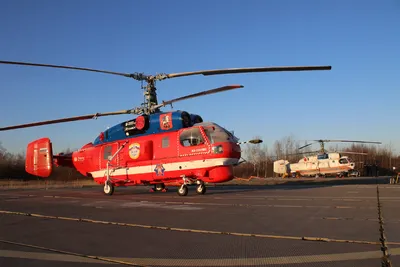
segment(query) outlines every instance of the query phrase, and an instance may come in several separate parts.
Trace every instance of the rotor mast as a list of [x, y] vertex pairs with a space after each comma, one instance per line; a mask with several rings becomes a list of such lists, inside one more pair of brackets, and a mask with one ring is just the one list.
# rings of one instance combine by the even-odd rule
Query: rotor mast
[[144, 101], [140, 106], [133, 109], [132, 108], [132, 113], [138, 115], [145, 114], [147, 115], [160, 112], [160, 108], [156, 106], [158, 105], [158, 103], [156, 89], [156, 85], [155, 87], [157, 76], [151, 76], [145, 75], [141, 73], [133, 73], [128, 76], [138, 81], [144, 82], [146, 83], [142, 88], [144, 91]]
[[133, 73], [128, 76], [139, 81], [146, 82], [146, 85], [142, 86], [142, 89], [144, 89], [144, 101], [141, 105], [141, 107], [134, 108], [132, 113], [139, 115], [144, 114], [148, 115], [161, 112], [157, 97], [156, 88], [156, 80], [163, 80], [169, 78], [167, 74], [158, 74], [154, 76], [152, 75], [146, 75], [142, 73]]
[[323, 154], [325, 154], [324, 141], [321, 140], [320, 142], [321, 152]]
[[143, 104], [141, 105], [145, 108], [144, 109], [143, 113], [146, 114], [156, 113], [160, 112], [160, 108], [157, 107], [153, 109], [153, 107], [158, 105], [157, 95], [155, 86], [156, 82], [155, 82], [154, 78], [151, 78], [146, 81], [147, 83], [144, 88], [144, 94], [145, 100]]

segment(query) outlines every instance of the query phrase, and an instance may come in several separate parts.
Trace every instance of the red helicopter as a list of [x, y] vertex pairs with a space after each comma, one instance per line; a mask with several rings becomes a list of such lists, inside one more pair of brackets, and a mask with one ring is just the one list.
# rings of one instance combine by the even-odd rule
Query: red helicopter
[[44, 178], [50, 175], [54, 165], [71, 167], [79, 171], [82, 175], [93, 178], [95, 182], [104, 186], [104, 193], [111, 196], [117, 186], [152, 185], [152, 191], [166, 191], [166, 185], [178, 184], [177, 194], [185, 197], [188, 193], [188, 185], [197, 185], [196, 192], [203, 195], [206, 191], [205, 183], [221, 183], [233, 179], [233, 166], [241, 163], [241, 144], [246, 143], [258, 144], [263, 141], [258, 139], [242, 142], [230, 132], [216, 123], [210, 122], [204, 122], [202, 116], [184, 111], [175, 111], [161, 112], [160, 108], [182, 100], [244, 87], [240, 85], [230, 85], [158, 103], [155, 85], [157, 81], [173, 78], [194, 75], [213, 75], [258, 72], [330, 70], [332, 66], [300, 66], [278, 67], [236, 68], [198, 71], [168, 74], [146, 75], [139, 73], [124, 73], [77, 67], [23, 62], [0, 61], [1, 64], [6, 64], [47, 67], [89, 71], [123, 76], [147, 83], [144, 89], [145, 101], [138, 107], [132, 109], [51, 120], [0, 128], [0, 131], [51, 124], [91, 119], [106, 116], [126, 114], [133, 114], [137, 117], [116, 125], [100, 133], [94, 141], [86, 144], [80, 149], [71, 153], [53, 155], [51, 142], [49, 138], [42, 138], [29, 143], [27, 147], [25, 168], [28, 173]]

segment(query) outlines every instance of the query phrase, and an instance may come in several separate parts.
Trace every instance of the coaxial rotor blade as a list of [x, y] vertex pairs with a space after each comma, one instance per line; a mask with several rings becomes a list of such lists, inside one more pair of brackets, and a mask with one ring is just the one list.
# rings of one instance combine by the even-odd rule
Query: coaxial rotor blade
[[232, 68], [222, 69], [208, 70], [188, 72], [176, 73], [166, 74], [164, 78], [173, 78], [187, 76], [196, 75], [200, 74], [206, 76], [211, 75], [230, 74], [260, 72], [267, 72], [290, 71], [301, 71], [324, 70], [331, 70], [331, 66], [283, 66], [279, 67], [262, 67], [240, 68]]
[[367, 143], [378, 144], [382, 144], [382, 142], [372, 141], [367, 141], [351, 140], [324, 140], [324, 142], [342, 142], [357, 143]]
[[347, 154], [353, 154], [358, 155], [356, 154], [361, 155], [368, 155], [368, 153], [358, 152], [352, 152], [348, 151], [350, 152], [344, 151], [335, 151], [336, 153]]
[[380, 142], [372, 141], [368, 141], [352, 140], [315, 140], [313, 141], [322, 142], [341, 142], [358, 143], [368, 143], [379, 144], [383, 144]]
[[321, 152], [319, 151], [311, 151], [307, 152], [302, 152], [287, 154], [287, 156], [301, 155], [306, 154], [311, 154]]
[[0, 61], [0, 64], [20, 65], [29, 66], [33, 66], [46, 67], [67, 69], [88, 71], [109, 74], [117, 75], [132, 78], [136, 80], [142, 81], [147, 80], [161, 80], [169, 78], [173, 78], [186, 76], [197, 75], [201, 74], [206, 76], [209, 75], [230, 74], [258, 72], [267, 72], [290, 71], [301, 71], [324, 70], [331, 70], [331, 66], [291, 66], [269, 67], [236, 68], [208, 70], [197, 71], [176, 73], [166, 74], [158, 74], [154, 76], [149, 75], [145, 75], [141, 73], [125, 73], [102, 70], [88, 68], [69, 66], [48, 64], [36, 63], [25, 62], [9, 61]]
[[298, 148], [299, 150], [309, 146], [315, 143], [310, 143], [308, 144], [307, 144]]
[[172, 104], [172, 103], [188, 99], [200, 96], [202, 96], [217, 93], [230, 90], [241, 88], [243, 88], [243, 85], [228, 85], [230, 86], [225, 86], [213, 89], [200, 92], [185, 96], [174, 99], [167, 101], [163, 101], [162, 104], [159, 104], [152, 107], [153, 111], [154, 110], [161, 107]]
[[20, 65], [29, 66], [37, 66], [42, 67], [59, 68], [64, 69], [81, 70], [95, 72], [109, 74], [117, 75], [135, 79], [138, 80], [146, 80], [148, 76], [138, 73], [125, 73], [117, 72], [102, 70], [88, 68], [76, 67], [72, 66], [54, 65], [50, 64], [32, 63], [26, 62], [6, 61], [0, 61], [0, 64]]
[[87, 115], [72, 117], [64, 118], [60, 119], [50, 120], [38, 122], [24, 124], [0, 128], [0, 131], [12, 130], [15, 129], [32, 127], [46, 125], [60, 123], [76, 121], [83, 120], [94, 119], [98, 117], [107, 116], [126, 114], [131, 114], [131, 110], [123, 110], [119, 111], [102, 113], [99, 113]]

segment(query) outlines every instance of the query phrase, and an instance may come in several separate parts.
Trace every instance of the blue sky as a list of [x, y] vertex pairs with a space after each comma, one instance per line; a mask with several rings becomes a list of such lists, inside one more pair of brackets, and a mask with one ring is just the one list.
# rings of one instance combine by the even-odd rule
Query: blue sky
[[[1, 2], [0, 31], [0, 60], [22, 61], [79, 66], [125, 72], [164, 73], [222, 68], [298, 65], [332, 65], [332, 71], [264, 73], [211, 76], [193, 76], [162, 81], [157, 84], [159, 101], [231, 84], [243, 84], [245, 88], [177, 103], [174, 108], [200, 114], [206, 121], [213, 121], [231, 130], [243, 141], [259, 134], [270, 147], [275, 140], [292, 134], [298, 139], [346, 139], [382, 141], [386, 144], [392, 143], [398, 154], [400, 150], [398, 114], [400, 109], [399, 101], [400, 17], [400, 2], [395, 0], [381, 1], [356, 0], [314, 1], [281, 0], [259, 1], [128, 1], [79, 0], [55, 1], [10, 0]], [[0, 65], [1, 114], [0, 126], [131, 108], [140, 104], [143, 99], [140, 82], [117, 76], [76, 71], [4, 65]], [[0, 132], [0, 141], [5, 148], [12, 152], [24, 151], [30, 141], [46, 136], [52, 139], [55, 152], [67, 147], [76, 148], [94, 140], [101, 131], [131, 117], [123, 116]]]

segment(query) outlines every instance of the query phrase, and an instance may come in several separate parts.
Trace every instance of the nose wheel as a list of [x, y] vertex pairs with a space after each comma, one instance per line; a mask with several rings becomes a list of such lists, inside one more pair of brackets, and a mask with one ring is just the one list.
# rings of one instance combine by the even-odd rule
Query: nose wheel
[[183, 184], [179, 187], [177, 192], [179, 196], [186, 196], [188, 193], [188, 184], [192, 184], [196, 183], [197, 184], [196, 191], [197, 194], [205, 194], [206, 192], [206, 187], [204, 182], [200, 180], [189, 179], [185, 177], [183, 177]]
[[114, 186], [111, 182], [107, 181], [106, 181], [104, 185], [104, 188], [103, 189], [105, 194], [111, 196], [114, 192]]
[[188, 186], [185, 184], [184, 184], [180, 186], [177, 192], [179, 196], [186, 196], [188, 193]]

